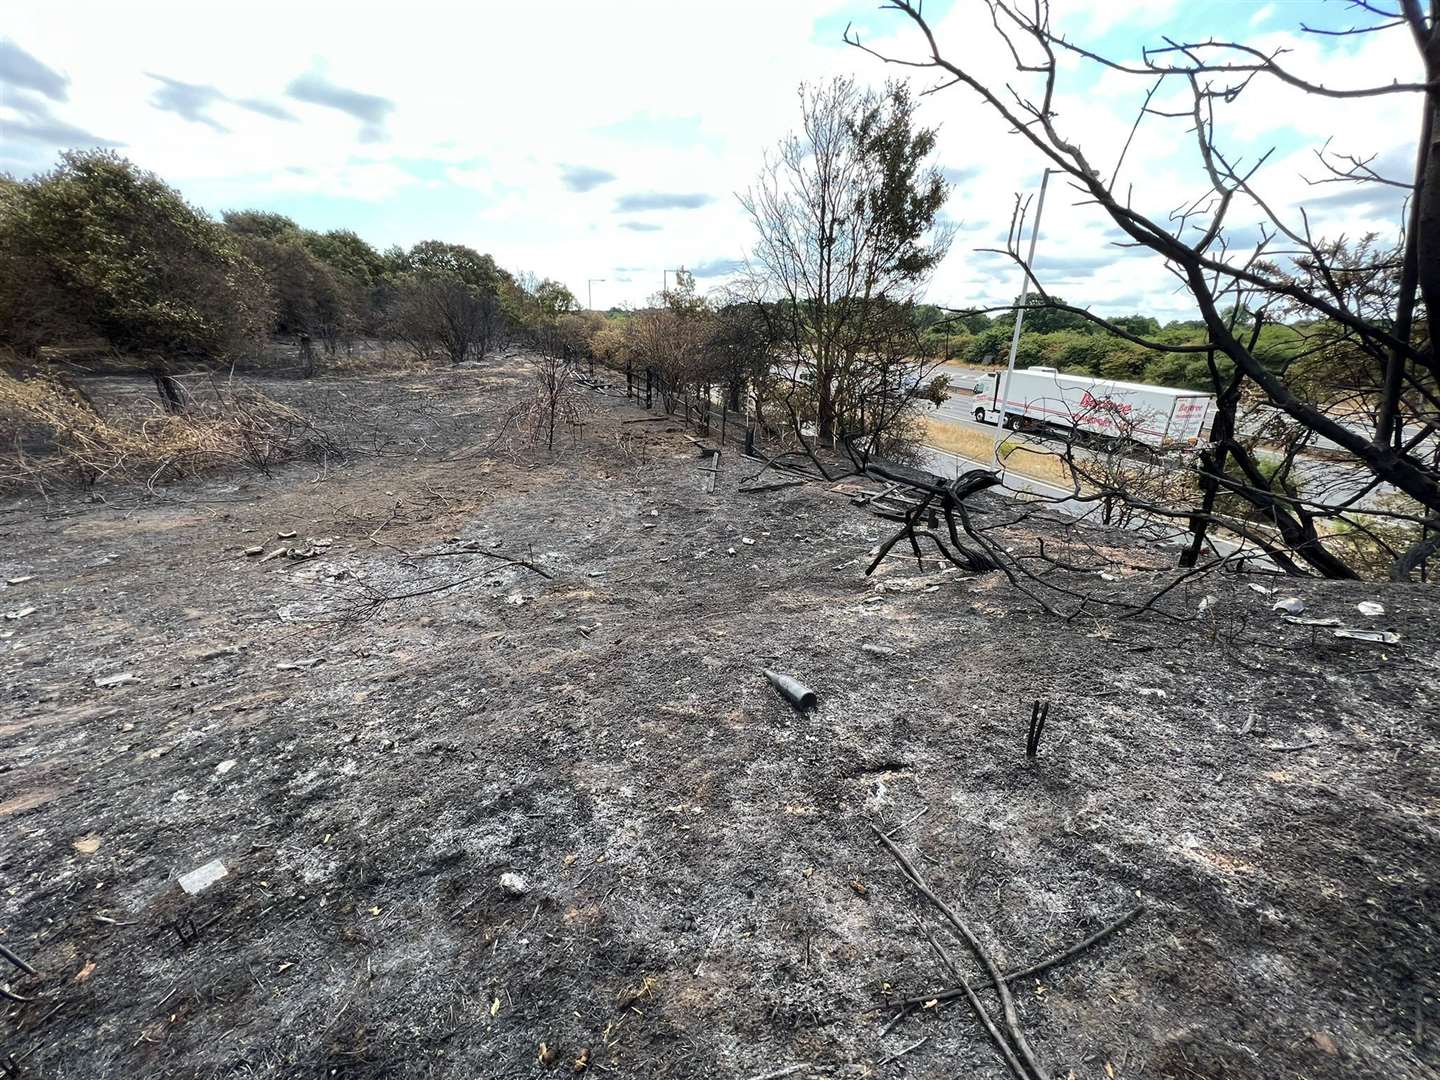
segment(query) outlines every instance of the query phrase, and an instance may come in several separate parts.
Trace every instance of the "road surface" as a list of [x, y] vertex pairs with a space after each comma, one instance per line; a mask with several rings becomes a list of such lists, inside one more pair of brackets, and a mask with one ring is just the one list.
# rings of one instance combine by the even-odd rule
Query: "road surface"
[[[1366, 469], [1324, 456], [1301, 454], [1293, 467], [1292, 479], [1303, 496], [1333, 504], [1347, 500], [1364, 490], [1372, 476]], [[952, 392], [944, 403], [935, 408], [933, 417], [959, 426], [993, 435], [996, 427], [993, 421], [977, 422], [973, 415], [976, 399], [969, 387], [986, 373], [978, 370], [950, 369], [946, 372], [952, 374]], [[1382, 509], [1387, 500], [1397, 493], [1387, 485], [1381, 485], [1360, 498], [1354, 509]], [[1034, 433], [1027, 435], [1042, 445], [1049, 441], [1059, 446], [1065, 438], [1058, 432], [1052, 437]], [[1077, 459], [1096, 459], [1099, 455], [1076, 447], [1074, 453]], [[1264, 420], [1256, 415], [1257, 410], [1251, 413], [1249, 423], [1257, 425]], [[1262, 447], [1258, 452], [1261, 457], [1267, 456]]]

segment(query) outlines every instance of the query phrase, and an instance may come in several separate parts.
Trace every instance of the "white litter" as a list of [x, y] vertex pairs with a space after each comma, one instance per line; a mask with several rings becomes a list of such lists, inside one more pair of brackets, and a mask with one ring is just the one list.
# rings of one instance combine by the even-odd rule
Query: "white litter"
[[1248, 583], [1248, 587], [1253, 591], [1266, 596], [1272, 595], [1276, 590], [1254, 583]]
[[507, 894], [513, 897], [522, 896], [529, 892], [529, 885], [525, 878], [515, 872], [506, 872], [501, 874], [499, 880], [500, 888]]
[[215, 771], [219, 774], [223, 775], [235, 767], [238, 762], [234, 759], [228, 759], [218, 764]]
[[1370, 617], [1375, 617], [1384, 615], [1386, 610], [1383, 604], [1372, 601], [1361, 601], [1357, 606], [1357, 611], [1363, 615]]
[[228, 874], [228, 870], [220, 860], [216, 859], [178, 878], [181, 887], [187, 894], [195, 895], [203, 891]]
[[1341, 625], [1339, 618], [1327, 617], [1323, 618], [1301, 617], [1286, 615], [1283, 620], [1289, 623], [1300, 625], [1319, 627], [1337, 627]]
[[1272, 606], [1272, 610], [1281, 611], [1291, 615], [1297, 615], [1305, 610], [1305, 604], [1299, 597], [1290, 597], [1279, 600]]
[[1218, 602], [1218, 598], [1213, 595], [1207, 595], [1200, 600], [1198, 607], [1199, 613], [1204, 614], [1215, 606]]
[[132, 673], [124, 672], [97, 678], [93, 681], [96, 687], [108, 688], [127, 684], [131, 682], [139, 681], [137, 676]]
[[1335, 637], [1387, 644], [1397, 644], [1401, 638], [1395, 632], [1345, 628], [1334, 630]]
[[325, 661], [323, 657], [313, 657], [291, 662], [285, 662], [277, 663], [276, 669], [284, 671], [312, 669]]

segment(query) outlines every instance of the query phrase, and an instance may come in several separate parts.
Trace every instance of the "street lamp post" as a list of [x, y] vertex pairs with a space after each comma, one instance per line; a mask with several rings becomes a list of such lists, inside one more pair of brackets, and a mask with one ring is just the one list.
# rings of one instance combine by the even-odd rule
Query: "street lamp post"
[[600, 282], [602, 283], [607, 281], [607, 279], [587, 279], [587, 310], [593, 311], [593, 293], [592, 289], [593, 283]]
[[1025, 308], [1028, 298], [1031, 271], [1033, 271], [1035, 253], [1049, 175], [1060, 170], [1047, 168], [1043, 173], [1035, 217], [1032, 227], [1026, 266], [1027, 270], [1023, 278], [1019, 304], [1017, 310], [1006, 370], [998, 398], [995, 439], [992, 450], [992, 458], [1003, 476], [1005, 467], [1000, 455], [1000, 448], [1005, 429], [1006, 407], [1010, 382], [1015, 367]]

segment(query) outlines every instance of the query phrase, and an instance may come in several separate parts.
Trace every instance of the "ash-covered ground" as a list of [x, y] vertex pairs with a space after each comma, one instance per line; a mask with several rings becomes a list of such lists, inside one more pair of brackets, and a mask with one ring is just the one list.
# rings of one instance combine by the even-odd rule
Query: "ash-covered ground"
[[[1440, 1061], [1440, 803], [1436, 764], [1440, 630], [1433, 586], [1286, 584], [1316, 615], [1399, 632], [1398, 646], [1353, 641], [1282, 621], [1246, 576], [1195, 577], [1140, 617], [1100, 605], [1067, 622], [1047, 614], [998, 574], [972, 576], [895, 556], [867, 580], [868, 551], [892, 528], [821, 484], [746, 496], [736, 486], [756, 465], [726, 451], [713, 495], [702, 491], [699, 456], [679, 423], [623, 424], [643, 414], [614, 398], [561, 454], [486, 449], [524, 375], [507, 361], [448, 373], [267, 385], [272, 394], [347, 417], [356, 459], [190, 482], [161, 493], [25, 498], [0, 508], [0, 582], [0, 636], [0, 941], [38, 971], [0, 974], [25, 1002], [1, 1002], [0, 1047], [24, 1077], [698, 1077], [1004, 1077], [1006, 1070], [963, 1000], [918, 1009], [885, 1032], [899, 1001], [954, 985], [925, 939], [927, 929], [967, 975], [980, 969], [874, 839], [881, 825], [1008, 971], [1046, 959], [1141, 905], [1134, 921], [1064, 965], [1013, 985], [1028, 1041], [1055, 1077], [1427, 1077]], [[1075, 588], [1114, 598], [1146, 598], [1174, 576], [1118, 566], [1109, 576], [1071, 574]], [[797, 676], [819, 694], [814, 713], [795, 712], [759, 674], [766, 666]], [[1127, 564], [1164, 564], [1127, 535], [1092, 534]], [[215, 859], [226, 876], [192, 897], [177, 879]], [[1024, 754], [1035, 699], [1052, 702], [1037, 759]], [[1381, 600], [1383, 618], [1355, 614], [1360, 600]], [[98, 396], [146, 391], [114, 380]]]

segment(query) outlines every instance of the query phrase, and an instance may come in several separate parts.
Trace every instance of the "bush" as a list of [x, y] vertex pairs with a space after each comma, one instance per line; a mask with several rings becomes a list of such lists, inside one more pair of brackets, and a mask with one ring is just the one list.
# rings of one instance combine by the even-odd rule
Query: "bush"
[[98, 335], [117, 351], [155, 358], [186, 355], [215, 359], [256, 343], [269, 323], [269, 295], [258, 269], [242, 256], [228, 233], [154, 175], [107, 151], [71, 152], [53, 172], [0, 189], [0, 268], [11, 281], [0, 289], [0, 339], [31, 355], [41, 344]]

